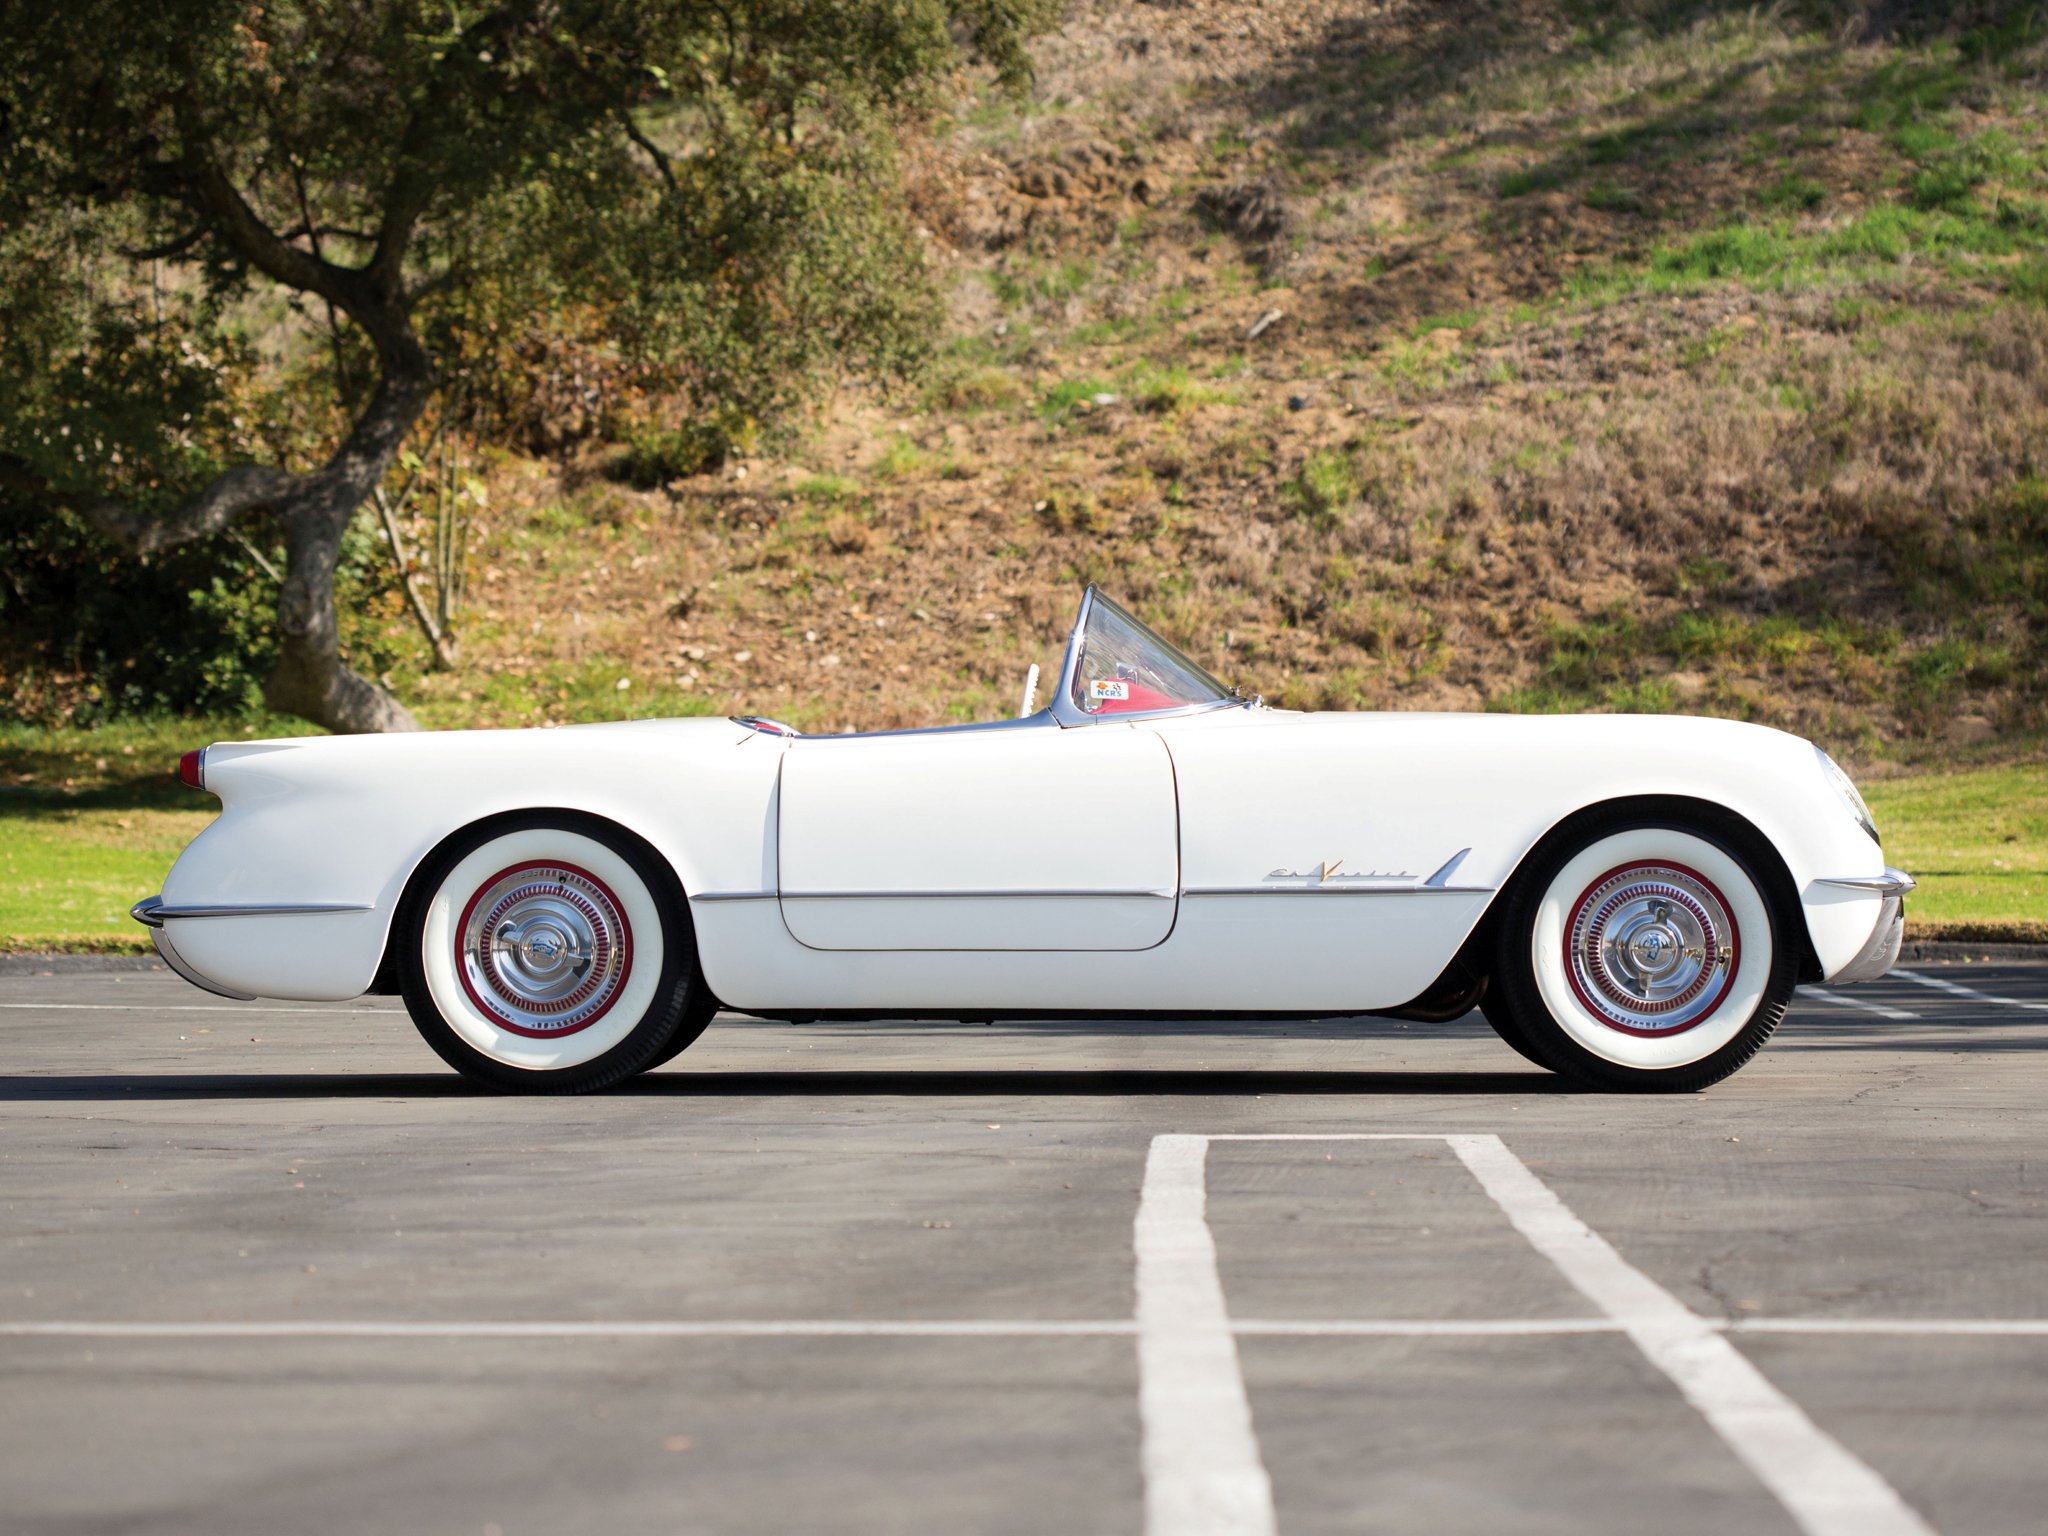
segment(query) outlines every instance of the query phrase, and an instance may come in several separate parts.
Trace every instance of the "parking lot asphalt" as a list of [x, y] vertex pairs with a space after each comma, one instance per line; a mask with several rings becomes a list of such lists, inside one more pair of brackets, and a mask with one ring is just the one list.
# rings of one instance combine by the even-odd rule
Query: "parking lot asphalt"
[[1922, 965], [1877, 984], [1800, 997], [1775, 1042], [1742, 1074], [1695, 1098], [1580, 1094], [1520, 1062], [1480, 1023], [789, 1025], [726, 1017], [671, 1066], [610, 1096], [568, 1100], [491, 1097], [440, 1068], [392, 999], [326, 1007], [225, 1003], [151, 973], [0, 976], [0, 1527], [10, 1532], [939, 1532], [1180, 1533], [2040, 1532], [2048, 1507], [2048, 964]]

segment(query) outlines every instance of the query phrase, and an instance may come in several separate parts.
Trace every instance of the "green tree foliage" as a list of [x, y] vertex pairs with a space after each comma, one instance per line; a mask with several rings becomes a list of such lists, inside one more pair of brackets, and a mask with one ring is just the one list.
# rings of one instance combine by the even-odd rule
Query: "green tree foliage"
[[[409, 727], [403, 706], [346, 665], [334, 594], [347, 526], [451, 377], [465, 377], [465, 399], [507, 424], [522, 413], [523, 364], [564, 350], [686, 404], [691, 440], [704, 452], [773, 425], [834, 369], [897, 370], [915, 355], [932, 317], [932, 299], [898, 194], [896, 150], [971, 56], [1020, 73], [1023, 42], [1055, 0], [514, 0], [278, 0], [260, 7], [219, 0], [69, 0], [0, 9], [0, 500], [49, 518], [54, 549], [89, 526], [145, 557], [218, 542], [246, 520], [284, 545], [267, 700], [338, 730]], [[200, 591], [182, 565], [172, 587]]]

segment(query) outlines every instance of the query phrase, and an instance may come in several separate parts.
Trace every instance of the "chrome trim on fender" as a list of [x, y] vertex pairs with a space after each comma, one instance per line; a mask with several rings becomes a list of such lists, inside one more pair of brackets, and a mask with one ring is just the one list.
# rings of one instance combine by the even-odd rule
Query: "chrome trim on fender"
[[687, 898], [693, 903], [714, 903], [776, 900], [777, 893], [773, 891], [714, 891], [695, 894]]
[[1813, 883], [1817, 885], [1831, 886], [1863, 891], [1885, 897], [1900, 897], [1915, 889], [1917, 882], [1904, 871], [1887, 866], [1883, 873], [1875, 876], [1819, 877]]
[[1445, 888], [1451, 875], [1473, 850], [1469, 846], [1456, 852], [1438, 869], [1421, 883], [1424, 887], [1438, 889]]
[[160, 895], [148, 898], [131, 908], [130, 916], [137, 921], [153, 928], [160, 928], [165, 920], [175, 918], [204, 918], [282, 915], [333, 914], [373, 911], [372, 904], [342, 903], [251, 904], [229, 904], [174, 906], [165, 905]]
[[1261, 885], [1186, 887], [1180, 893], [1185, 896], [1251, 895], [1376, 896], [1411, 894], [1493, 894], [1497, 887], [1474, 885], [1436, 885], [1409, 882], [1391, 884], [1337, 883], [1320, 883], [1296, 885], [1265, 884]]

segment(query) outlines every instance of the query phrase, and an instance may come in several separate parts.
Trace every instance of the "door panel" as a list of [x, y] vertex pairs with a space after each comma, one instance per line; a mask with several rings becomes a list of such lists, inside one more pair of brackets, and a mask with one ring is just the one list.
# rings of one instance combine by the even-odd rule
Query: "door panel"
[[1163, 942], [1173, 926], [1177, 900], [1178, 838], [1172, 762], [1153, 732], [1110, 725], [1064, 729], [1050, 726], [793, 741], [784, 756], [779, 815], [779, 889], [784, 920], [795, 939], [812, 948], [842, 950], [1139, 950]]

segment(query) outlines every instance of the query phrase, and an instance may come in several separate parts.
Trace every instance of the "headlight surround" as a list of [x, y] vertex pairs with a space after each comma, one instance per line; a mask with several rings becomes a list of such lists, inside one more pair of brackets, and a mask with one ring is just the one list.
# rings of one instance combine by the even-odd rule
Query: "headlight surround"
[[1881, 847], [1881, 840], [1869, 808], [1852, 780], [1836, 761], [1823, 750], [1816, 746], [1815, 752], [1824, 774], [1840, 801], [1871, 839]]

